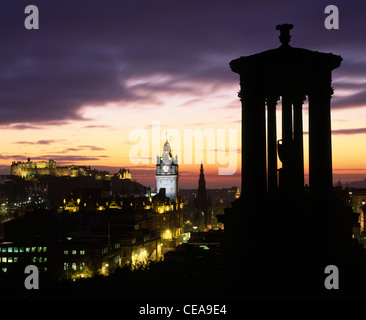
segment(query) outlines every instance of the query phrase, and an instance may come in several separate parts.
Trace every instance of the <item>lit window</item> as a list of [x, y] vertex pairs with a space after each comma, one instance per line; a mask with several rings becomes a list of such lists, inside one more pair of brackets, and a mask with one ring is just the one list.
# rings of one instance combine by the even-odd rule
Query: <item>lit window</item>
[[64, 270], [68, 270], [69, 266], [69, 263], [68, 262], [64, 262]]
[[20, 247], [19, 250], [20, 253], [23, 253], [24, 251], [24, 247]]
[[18, 257], [14, 257], [14, 263], [18, 262]]
[[43, 247], [43, 252], [46, 252], [47, 251], [47, 247]]
[[42, 252], [42, 247], [37, 247], [37, 252]]
[[25, 252], [29, 253], [30, 251], [30, 247], [26, 247]]
[[2, 258], [1, 262], [6, 263], [7, 261], [7, 257], [2, 257]]
[[77, 270], [77, 266], [76, 263], [72, 263], [72, 270]]
[[36, 252], [36, 247], [32, 247], [31, 251], [34, 252]]
[[18, 251], [18, 247], [14, 247], [14, 252], [17, 253]]
[[72, 250], [72, 254], [75, 255], [77, 254], [77, 250]]
[[170, 230], [169, 229], [167, 230], [163, 233], [162, 233], [161, 237], [162, 239], [171, 240], [172, 238], [172, 234]]
[[3, 267], [2, 270], [5, 274], [7, 272], [7, 268], [5, 267]]
[[12, 247], [8, 247], [8, 252], [11, 253], [13, 252], [13, 248]]
[[68, 255], [69, 253], [69, 251], [68, 250], [64, 250], [64, 255]]
[[6, 247], [2, 247], [2, 252], [7, 252], [7, 248]]
[[85, 254], [85, 250], [80, 250], [80, 255], [84, 255]]
[[35, 263], [37, 259], [36, 257], [33, 257], [32, 260], [33, 263]]
[[43, 259], [43, 263], [44, 261], [46, 264], [47, 260], [47, 257], [44, 257]]

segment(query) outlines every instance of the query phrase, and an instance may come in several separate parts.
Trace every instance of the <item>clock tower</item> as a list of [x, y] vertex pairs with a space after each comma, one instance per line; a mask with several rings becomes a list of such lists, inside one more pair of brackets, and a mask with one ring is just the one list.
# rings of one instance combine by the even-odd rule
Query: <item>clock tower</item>
[[167, 197], [177, 202], [178, 184], [178, 156], [173, 157], [172, 154], [170, 145], [167, 139], [163, 148], [162, 157], [157, 156], [156, 172], [157, 192], [158, 194], [161, 188], [165, 188], [165, 192]]

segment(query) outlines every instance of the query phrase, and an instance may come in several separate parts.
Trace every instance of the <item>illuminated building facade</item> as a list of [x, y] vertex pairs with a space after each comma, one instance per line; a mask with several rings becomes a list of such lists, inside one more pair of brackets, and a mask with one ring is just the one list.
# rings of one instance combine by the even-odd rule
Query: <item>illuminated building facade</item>
[[6, 273], [10, 272], [16, 267], [20, 264], [25, 265], [36, 265], [39, 271], [43, 273], [47, 273], [49, 268], [49, 250], [48, 245], [39, 241], [4, 241], [0, 243], [0, 271]]
[[158, 193], [160, 192], [161, 188], [165, 188], [165, 193], [167, 197], [177, 202], [178, 184], [178, 157], [173, 157], [172, 154], [170, 145], [167, 140], [164, 145], [162, 155], [161, 157], [157, 156], [156, 172], [157, 192]]
[[123, 169], [125, 168], [121, 169], [120, 169], [118, 173], [116, 174], [119, 179], [127, 179], [131, 180], [132, 178], [132, 177], [131, 173], [129, 169]]
[[58, 176], [56, 177], [65, 176], [77, 177], [80, 176], [85, 176], [89, 175], [90, 168], [83, 166], [76, 166], [74, 165], [62, 167], [57, 167], [54, 160], [35, 162], [28, 158], [27, 162], [13, 161], [11, 167], [11, 175], [21, 177], [26, 179], [30, 179], [37, 175], [41, 175]]
[[163, 253], [174, 248], [178, 245], [182, 243], [185, 236], [183, 229], [183, 212], [184, 204], [179, 196], [176, 201], [167, 197], [165, 193], [165, 188], [161, 188], [159, 193], [152, 197], [148, 197], [148, 201], [145, 206], [145, 210], [151, 210], [153, 224], [152, 229], [161, 233], [160, 234], [163, 247], [161, 248]]
[[21, 218], [6, 223], [4, 237], [0, 242], [0, 274], [10, 276], [21, 270], [23, 275], [25, 266], [34, 265], [38, 267], [39, 272], [58, 278], [70, 278], [89, 277], [96, 274], [106, 275], [115, 268], [128, 264], [135, 265], [149, 260], [158, 261], [162, 260], [162, 244], [159, 231], [153, 231], [152, 213], [138, 211], [111, 212], [107, 213], [93, 212], [79, 212], [75, 214], [65, 213], [51, 213], [47, 211], [26, 214]]
[[58, 273], [61, 278], [86, 278], [96, 274], [108, 275], [114, 269], [118, 267], [122, 267], [129, 264], [133, 266], [150, 260], [155, 261], [160, 261], [162, 257], [161, 252], [161, 242], [158, 234], [144, 231], [123, 230], [125, 231], [118, 236], [114, 231], [112, 235], [105, 233], [75, 233], [67, 235], [58, 242]]
[[109, 179], [114, 176], [116, 176], [120, 179], [127, 180], [132, 180], [132, 176], [129, 169], [120, 169], [116, 175], [110, 174], [107, 172], [100, 172], [97, 170], [92, 170], [90, 166], [78, 166], [74, 165], [66, 166], [57, 166], [55, 161], [51, 159], [47, 161], [43, 161], [35, 162], [28, 158], [27, 162], [13, 161], [11, 167], [11, 175], [20, 177], [26, 179], [31, 179], [36, 176], [41, 176], [70, 177], [74, 177], [93, 176], [97, 179]]

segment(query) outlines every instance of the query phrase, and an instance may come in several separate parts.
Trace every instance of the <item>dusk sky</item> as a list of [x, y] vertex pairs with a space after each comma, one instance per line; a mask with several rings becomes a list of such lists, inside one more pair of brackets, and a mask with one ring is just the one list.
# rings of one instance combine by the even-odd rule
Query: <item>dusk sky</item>
[[[316, 0], [296, 1], [168, 0], [110, 0], [44, 1], [2, 0], [0, 4], [0, 174], [9, 174], [12, 161], [25, 161], [29, 157], [35, 161], [53, 159], [60, 165], [89, 165], [115, 173], [120, 168], [129, 168], [134, 179], [146, 185], [155, 186], [155, 166], [156, 156], [153, 152], [152, 122], [160, 122], [160, 151], [167, 133], [174, 154], [179, 153], [180, 173], [179, 187], [197, 188], [199, 165], [203, 160], [208, 188], [240, 186], [241, 106], [237, 94], [239, 90], [239, 76], [230, 70], [229, 62], [234, 59], [280, 46], [276, 24], [293, 23], [291, 46], [341, 55], [343, 59], [341, 66], [333, 72], [334, 95], [332, 99], [333, 161], [334, 182], [366, 179], [366, 2], [362, 0], [338, 1], [322, 1]], [[207, 130], [214, 133], [215, 146], [205, 144], [203, 149], [215, 152], [215, 164], [208, 163], [206, 152], [194, 159], [193, 164], [184, 163], [184, 131], [188, 130]], [[131, 148], [138, 142], [130, 140], [131, 133], [145, 131], [150, 138], [147, 163], [135, 164], [130, 157]], [[31, 3], [39, 8], [39, 30], [28, 30], [24, 27], [25, 7]], [[328, 30], [324, 27], [325, 7], [331, 3], [339, 8], [339, 30]], [[217, 160], [231, 152], [235, 153], [237, 171], [231, 175], [218, 175], [218, 167], [226, 167]], [[229, 145], [229, 129], [236, 129], [236, 150]], [[304, 131], [307, 131], [307, 102], [304, 108]], [[305, 173], [308, 169], [307, 152], [305, 152]], [[225, 140], [220, 141], [219, 132], [225, 132]], [[173, 137], [177, 132], [181, 134], [182, 140]], [[304, 145], [307, 150], [307, 134]]]

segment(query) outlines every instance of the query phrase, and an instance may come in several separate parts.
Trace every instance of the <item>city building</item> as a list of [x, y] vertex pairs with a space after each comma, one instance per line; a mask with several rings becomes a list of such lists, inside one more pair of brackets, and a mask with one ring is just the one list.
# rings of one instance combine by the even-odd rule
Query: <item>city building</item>
[[[35, 162], [28, 158], [26, 162], [17, 161], [13, 161], [11, 167], [11, 175], [20, 177], [26, 179], [31, 179], [37, 176], [45, 176], [66, 177], [64, 176], [73, 177], [92, 176], [98, 179], [109, 179], [114, 176], [114, 175], [106, 171], [100, 171], [93, 169], [89, 166], [78, 166], [74, 165], [66, 166], [57, 166], [55, 161], [51, 159], [47, 161], [43, 161]], [[119, 170], [119, 171], [116, 175], [119, 179], [127, 179], [132, 180], [132, 176], [130, 170], [124, 168]]]
[[152, 233], [145, 230], [134, 230], [123, 228], [122, 233], [110, 232], [94, 232], [82, 233], [80, 232], [68, 234], [58, 241], [58, 250], [57, 254], [58, 260], [58, 275], [62, 278], [70, 278], [89, 277], [95, 274], [107, 275], [116, 268], [130, 265], [133, 267], [140, 263], [144, 263], [149, 260], [158, 261], [162, 259], [160, 238], [158, 233]]
[[0, 270], [4, 273], [10, 273], [20, 265], [24, 268], [25, 266], [30, 265], [36, 265], [41, 273], [45, 273], [48, 272], [49, 266], [49, 250], [48, 246], [44, 242], [33, 239], [33, 241], [28, 240], [18, 241], [20, 240], [12, 241], [4, 241], [0, 242]]
[[352, 211], [355, 213], [360, 214], [360, 208], [366, 204], [366, 189], [362, 189], [350, 188], [348, 190], [347, 200], [347, 204], [352, 207]]
[[13, 161], [11, 167], [11, 175], [21, 177], [26, 179], [30, 179], [38, 175], [63, 176], [70, 176], [74, 177], [81, 176], [87, 176], [90, 169], [91, 168], [74, 166], [57, 167], [54, 160], [35, 162], [28, 158], [27, 162]]
[[161, 157], [157, 156], [156, 173], [156, 181], [157, 185], [156, 186], [157, 192], [158, 194], [161, 188], [165, 188], [165, 193], [167, 197], [177, 202], [178, 190], [178, 180], [179, 176], [178, 171], [178, 156], [173, 157], [171, 147], [167, 140], [164, 145]]
[[0, 271], [11, 276], [20, 272], [24, 275], [24, 267], [31, 264], [37, 266], [40, 272], [56, 278], [70, 278], [87, 277], [97, 274], [102, 274], [106, 275], [115, 268], [124, 266], [128, 264], [134, 266], [139, 263], [143, 263], [148, 260], [159, 261], [163, 258], [161, 249], [162, 245], [159, 232], [153, 231], [151, 217], [143, 212], [112, 212], [101, 214], [100, 212], [54, 213], [45, 211], [41, 212], [32, 212], [5, 224], [5, 234], [0, 243]]
[[117, 174], [115, 175], [120, 179], [127, 179], [132, 180], [132, 176], [130, 170], [128, 169], [121, 168]]
[[366, 215], [365, 217], [366, 209], [366, 189], [356, 188], [348, 188], [348, 186], [345, 190], [346, 195], [345, 196], [345, 204], [352, 209], [352, 237], [355, 238], [366, 248], [366, 237], [365, 239], [366, 233]]

